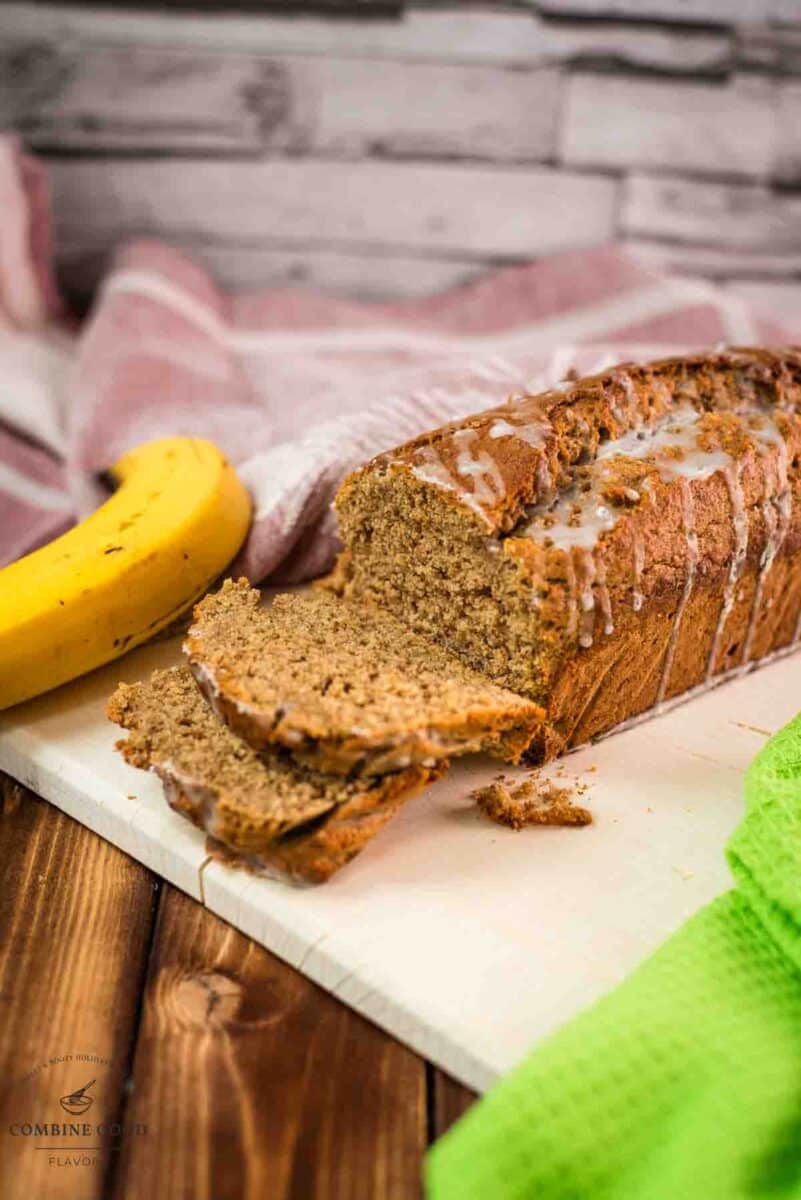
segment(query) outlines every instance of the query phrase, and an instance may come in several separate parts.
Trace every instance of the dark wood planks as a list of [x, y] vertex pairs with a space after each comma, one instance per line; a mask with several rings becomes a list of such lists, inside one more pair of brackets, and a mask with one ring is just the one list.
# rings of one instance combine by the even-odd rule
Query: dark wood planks
[[[31, 1122], [114, 1122], [119, 1113], [152, 925], [155, 895], [153, 878], [145, 868], [1, 774], [0, 859], [4, 884], [0, 890], [0, 1190], [3, 1200], [39, 1198], [77, 1200], [103, 1197], [104, 1152], [93, 1151], [83, 1166], [66, 1165], [78, 1146], [98, 1146], [95, 1128], [89, 1136], [41, 1137], [12, 1134], [9, 1127]], [[91, 1102], [82, 1116], [70, 1116], [60, 1107], [60, 1098], [92, 1081]], [[68, 1146], [60, 1155], [42, 1148], [51, 1145]], [[79, 1059], [80, 1054], [104, 1061]]]
[[[24, 789], [1, 776], [0, 854], [4, 877], [0, 908], [0, 1067], [6, 1085], [0, 1091], [0, 1192], [5, 1200], [43, 1195], [61, 1200], [151, 1195], [216, 1200], [269, 1196], [273, 1200], [390, 1200], [420, 1195], [421, 1163], [429, 1140], [441, 1135], [474, 1102], [473, 1094], [404, 1047], [182, 894], [165, 886], [146, 973], [156, 894], [154, 879], [143, 867]], [[34, 1122], [89, 1124], [94, 1136], [12, 1137], [8, 1127]], [[96, 1125], [122, 1119], [128, 1128], [121, 1152], [79, 1151], [79, 1147], [120, 1143], [96, 1134]], [[60, 1108], [59, 1099], [94, 1078], [86, 1113], [69, 1115]]]
[[238, 932], [172, 888], [165, 888], [148, 976], [126, 1121], [148, 1124], [148, 1134], [127, 1140], [110, 1193], [114, 1200], [167, 1195], [173, 1200], [255, 1200], [269, 1195], [270, 1200], [392, 1200], [419, 1195], [421, 1158], [426, 1146], [425, 1066], [423, 1061]]
[[443, 1135], [477, 1100], [476, 1094], [436, 1067], [431, 1069], [430, 1084], [433, 1093], [430, 1098], [432, 1121], [431, 1135], [433, 1140]]

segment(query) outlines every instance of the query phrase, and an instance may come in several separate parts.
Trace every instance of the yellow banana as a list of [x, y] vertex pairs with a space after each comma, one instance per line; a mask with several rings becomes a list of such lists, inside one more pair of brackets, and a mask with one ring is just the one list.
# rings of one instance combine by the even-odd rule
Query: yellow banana
[[0, 710], [48, 690], [118, 657], [166, 627], [202, 595], [235, 555], [246, 535], [250, 517], [250, 498], [232, 467], [213, 444], [196, 438], [173, 437], [148, 443], [124, 455], [110, 471], [120, 485], [112, 497], [91, 516], [59, 538], [0, 571]]

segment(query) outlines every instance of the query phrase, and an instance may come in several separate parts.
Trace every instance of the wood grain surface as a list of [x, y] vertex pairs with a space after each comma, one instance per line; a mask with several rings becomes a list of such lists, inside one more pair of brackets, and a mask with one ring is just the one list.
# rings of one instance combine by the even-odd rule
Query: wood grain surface
[[[227, 287], [302, 284], [350, 296], [382, 300], [418, 296], [456, 285], [504, 263], [617, 237], [636, 248], [649, 243], [666, 269], [733, 281], [781, 278], [794, 284], [791, 305], [801, 309], [801, 270], [796, 233], [801, 177], [801, 13], [797, 0], [551, 0], [462, 5], [321, 0], [300, 12], [247, 4], [160, 5], [149, 9], [23, 3], [0, 5], [0, 127], [14, 128], [45, 156], [57, 156], [57, 254], [62, 284], [82, 305], [88, 300], [118, 239], [142, 234], [169, 238], [202, 261]], [[186, 196], [208, 201], [199, 214]], [[458, 171], [442, 180], [429, 171]]]
[[166, 49], [90, 46], [80, 53], [73, 47], [23, 47], [0, 43], [0, 105], [33, 146], [49, 149], [187, 151], [321, 155], [333, 157], [464, 157], [502, 161], [537, 161], [551, 157], [555, 150], [558, 83], [556, 70], [544, 67], [519, 72], [490, 66], [310, 55], [276, 56], [245, 54], [217, 55]]
[[[612, 234], [616, 184], [607, 178], [535, 168], [499, 170], [461, 164], [402, 164], [366, 161], [352, 163], [284, 160], [257, 162], [59, 159], [50, 164], [57, 236], [64, 245], [112, 243], [149, 231], [174, 240], [214, 243], [219, 210], [227, 211], [240, 247], [309, 245], [345, 249], [369, 246], [385, 250], [464, 254], [467, 246], [473, 258], [524, 256], [577, 244], [591, 245]], [[588, 209], [580, 232], [565, 222], [566, 213], [577, 215], [584, 204]]]
[[[4, 1200], [121, 1200], [168, 1196], [173, 1200], [396, 1200], [420, 1196], [422, 1159], [426, 1149], [476, 1097], [183, 894], [158, 882], [142, 866], [3, 775], [0, 855], [5, 870], [0, 910], [0, 1070], [6, 1083], [0, 1091], [0, 1192]], [[89, 1123], [93, 1136], [29, 1136], [9, 1131], [31, 1123]], [[69, 1116], [59, 1099], [86, 1085], [93, 1102], [83, 1113]], [[77, 1148], [99, 1143], [105, 1148], [90, 1154]], [[96, 1124], [121, 1128], [97, 1135]]]
[[[109, 1124], [118, 1121], [137, 1017], [156, 900], [154, 877], [138, 863], [7, 778], [0, 775], [0, 861], [3, 865], [3, 885], [0, 891], [0, 1057], [3, 1085], [0, 1089], [0, 1194], [4, 1200], [104, 1200], [103, 1175], [118, 1139], [110, 1136], [25, 1136], [18, 1128], [26, 1123], [58, 1123], [75, 1120]], [[94, 1079], [91, 1106], [80, 1117], [66, 1114], [58, 1101]], [[79, 1146], [102, 1147], [87, 1154], [77, 1152]], [[87, 1159], [86, 1165], [71, 1166], [67, 1159]]]
[[475, 1094], [439, 1069], [433, 1068], [430, 1084], [432, 1092], [432, 1115], [433, 1119], [432, 1138], [437, 1138], [449, 1130], [456, 1122], [476, 1101]]
[[[172, 15], [166, 5], [148, 13], [124, 4], [117, 12], [74, 3], [62, 9], [43, 3], [9, 3], [0, 7], [0, 38], [6, 46], [25, 47], [73, 63], [97, 46], [205, 51], [214, 54], [326, 55], [334, 57], [530, 67], [546, 64], [593, 65], [600, 69], [654, 70], [678, 75], [723, 74], [732, 68], [741, 49], [749, 63], [763, 65], [781, 55], [783, 63], [790, 61], [785, 47], [788, 31], [750, 25], [747, 39], [726, 28], [693, 28], [685, 22], [658, 26], [609, 19], [568, 21], [543, 19], [528, 2], [490, 4], [486, 2], [468, 6], [411, 4], [394, 13], [372, 13], [369, 20], [360, 19], [357, 10], [332, 20], [309, 6], [302, 20], [276, 11], [253, 16], [229, 6], [224, 21], [212, 13]], [[20, 60], [21, 81], [43, 65]]]
[[149, 1137], [129, 1139], [120, 1160], [113, 1197], [170, 1196], [172, 1200], [249, 1200], [267, 1196], [272, 1200], [355, 1200], [412, 1197], [418, 1194], [420, 1163], [426, 1144], [425, 1065], [417, 1056], [351, 1012], [306, 979], [180, 893], [166, 887], [154, 940], [127, 1120], [148, 1123]]
[[670, 239], [676, 242], [750, 253], [801, 254], [801, 193], [776, 192], [757, 184], [693, 180], [677, 180], [655, 175], [636, 174], [628, 177], [621, 218], [621, 227], [624, 232], [646, 238]]
[[538, 0], [538, 7], [545, 12], [596, 17], [603, 15], [628, 16], [643, 20], [652, 19], [724, 24], [761, 21], [791, 22], [798, 17], [797, 0], [599, 0]]
[[736, 76], [724, 84], [719, 81], [698, 82], [574, 73], [567, 82], [561, 133], [560, 158], [568, 165], [643, 168], [677, 174], [738, 176], [744, 179], [766, 179], [778, 172], [780, 160], [789, 159], [789, 131], [781, 123], [781, 100], [786, 84], [760, 75]]

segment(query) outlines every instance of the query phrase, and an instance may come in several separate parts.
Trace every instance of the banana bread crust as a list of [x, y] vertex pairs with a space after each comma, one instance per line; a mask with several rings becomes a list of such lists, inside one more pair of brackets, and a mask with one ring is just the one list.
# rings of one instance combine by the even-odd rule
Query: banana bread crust
[[[526, 514], [527, 507], [545, 501], [570, 480], [573, 468], [583, 459], [593, 459], [603, 441], [618, 438], [668, 413], [678, 399], [711, 406], [714, 411], [736, 410], [746, 395], [756, 404], [778, 409], [797, 409], [801, 403], [801, 347], [775, 349], [732, 347], [712, 353], [670, 357], [647, 364], [624, 363], [593, 376], [567, 382], [538, 395], [513, 396], [503, 405], [442, 426], [377, 457], [345, 478], [335, 503], [339, 513], [347, 510], [348, 496], [364, 474], [407, 469], [416, 472], [419, 479], [443, 490], [481, 530], [491, 534], [510, 532]], [[482, 454], [488, 456], [486, 479], [471, 464], [466, 474], [459, 470], [459, 457], [464, 454], [480, 466]]]
[[244, 867], [253, 873], [297, 885], [316, 885], [326, 882], [362, 850], [407, 800], [417, 795], [444, 772], [446, 764], [433, 769], [416, 768], [410, 773], [385, 775], [379, 789], [370, 794], [361, 793], [344, 802], [319, 822], [314, 822], [266, 843], [252, 843], [217, 817], [220, 795], [215, 789], [201, 786], [180, 778], [165, 767], [157, 768], [169, 806], [204, 831], [215, 830], [207, 839], [216, 857], [228, 865]]
[[336, 502], [346, 547], [333, 584], [341, 593], [389, 609], [421, 633], [438, 636], [470, 665], [547, 708], [547, 719], [532, 748], [535, 757], [550, 757], [698, 687], [711, 685], [796, 642], [801, 632], [801, 351], [740, 348], [641, 365], [626, 364], [534, 397], [515, 398], [506, 405], [429, 433], [373, 461], [345, 481]]

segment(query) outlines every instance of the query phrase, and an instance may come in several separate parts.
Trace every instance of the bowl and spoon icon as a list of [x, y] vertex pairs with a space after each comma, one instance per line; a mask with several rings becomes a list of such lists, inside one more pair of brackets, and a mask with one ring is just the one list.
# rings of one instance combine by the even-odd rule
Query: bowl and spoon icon
[[88, 1110], [94, 1101], [94, 1097], [86, 1095], [89, 1089], [97, 1080], [92, 1079], [82, 1087], [67, 1095], [60, 1098], [59, 1102], [62, 1108], [68, 1113], [72, 1115], [80, 1115]]

